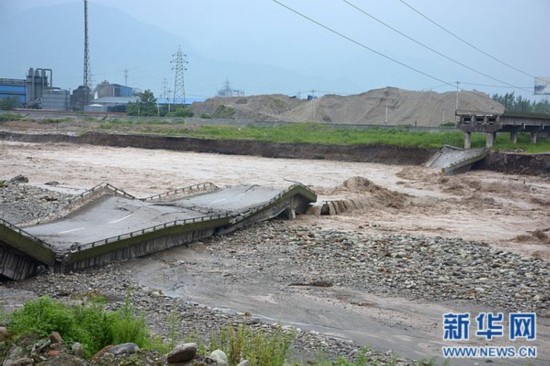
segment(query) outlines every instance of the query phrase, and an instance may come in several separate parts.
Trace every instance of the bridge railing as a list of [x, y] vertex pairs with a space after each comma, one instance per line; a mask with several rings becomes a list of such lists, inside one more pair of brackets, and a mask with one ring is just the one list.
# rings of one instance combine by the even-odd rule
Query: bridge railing
[[288, 187], [284, 190], [280, 192], [270, 200], [261, 205], [252, 207], [252, 208], [242, 211], [238, 213], [234, 214], [231, 220], [231, 223], [234, 224], [239, 221], [241, 221], [250, 216], [268, 207], [276, 202], [289, 192], [295, 189], [299, 188], [304, 190], [311, 194], [316, 195], [314, 191], [302, 184], [298, 183], [292, 185]]
[[[316, 194], [311, 189], [301, 184], [294, 184], [279, 193], [271, 199], [261, 205], [253, 207], [244, 211], [233, 213], [228, 212], [214, 215], [209, 215], [186, 219], [182, 219], [160, 224], [142, 229], [96, 241], [90, 243], [75, 245], [71, 247], [70, 252], [76, 252], [117, 241], [142, 235], [171, 227], [203, 222], [226, 218], [230, 218], [230, 222], [233, 224], [246, 218], [262, 210], [276, 202], [289, 192], [297, 188], [300, 188], [312, 194]], [[213, 184], [204, 183], [205, 187], [218, 187]]]
[[202, 216], [192, 218], [175, 220], [170, 222], [164, 223], [138, 230], [96, 241], [88, 243], [71, 246], [70, 251], [72, 253], [102, 245], [150, 233], [172, 227], [179, 226], [215, 220], [229, 217], [232, 214], [226, 213], [214, 215]]
[[158, 200], [181, 194], [191, 194], [201, 192], [208, 192], [220, 189], [218, 186], [210, 182], [204, 182], [206, 183], [201, 183], [169, 191], [143, 198], [140, 200], [145, 201]]
[[39, 244], [53, 251], [55, 251], [53, 246], [32, 234], [17, 226], [1, 218], [0, 219], [0, 225], [2, 225], [6, 227], [20, 235], [26, 237]]

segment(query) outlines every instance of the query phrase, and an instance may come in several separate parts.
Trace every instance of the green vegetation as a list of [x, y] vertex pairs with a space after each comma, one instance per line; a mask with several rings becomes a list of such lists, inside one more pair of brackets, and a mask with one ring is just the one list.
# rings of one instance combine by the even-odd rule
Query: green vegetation
[[[99, 126], [100, 129], [110, 130], [116, 127], [121, 127], [126, 128], [133, 132], [154, 132], [154, 126], [167, 125], [180, 126], [185, 124], [185, 120], [177, 118], [169, 121], [165, 119], [155, 118], [149, 117], [151, 118], [135, 119], [128, 119], [124, 120], [114, 119], [110, 121], [102, 122]], [[139, 127], [139, 130], [131, 129], [134, 127]], [[146, 131], [142, 131], [145, 129]]]
[[71, 118], [70, 118], [64, 117], [66, 118], [46, 118], [41, 121], [43, 123], [47, 124], [51, 124], [66, 123], [71, 121]]
[[1, 114], [0, 115], [0, 123], [3, 122], [12, 121], [21, 120], [25, 117], [23, 115], [15, 113], [3, 113]]
[[158, 114], [157, 100], [154, 95], [152, 91], [146, 90], [139, 95], [139, 100], [135, 102], [128, 103], [127, 108], [127, 114], [130, 116], [157, 116]]
[[193, 113], [188, 106], [183, 106], [179, 105], [175, 107], [175, 110], [170, 112], [169, 114], [167, 111], [167, 107], [168, 106], [164, 105], [161, 108], [161, 112], [160, 110], [161, 115], [165, 115], [171, 117], [193, 117], [194, 115]]
[[225, 106], [226, 105], [219, 105], [214, 112], [211, 117], [213, 118], [222, 119], [233, 119], [236, 112], [234, 108]]
[[533, 102], [520, 96], [516, 97], [513, 92], [511, 93], [506, 93], [505, 95], [493, 94], [492, 99], [498, 102], [504, 106], [506, 111], [514, 112], [529, 113], [546, 114], [550, 114], [550, 103], [547, 99], [537, 102]]
[[19, 102], [17, 97], [9, 97], [5, 98], [0, 98], [0, 110], [12, 110], [18, 107], [19, 106]]
[[[86, 357], [90, 357], [107, 345], [131, 342], [135, 343], [145, 350], [155, 350], [165, 355], [178, 343], [182, 341], [178, 336], [179, 323], [176, 313], [171, 313], [167, 320], [168, 328], [168, 341], [162, 341], [160, 336], [152, 337], [143, 316], [137, 315], [136, 309], [130, 304], [128, 295], [123, 307], [116, 311], [106, 311], [103, 297], [93, 293], [87, 297], [84, 305], [68, 305], [45, 296], [28, 302], [22, 308], [8, 315], [0, 311], [0, 324], [5, 324], [13, 335], [13, 340], [0, 344], [0, 355], [6, 354], [11, 343], [17, 344], [18, 339], [32, 339], [37, 336], [46, 337], [54, 331], [59, 332], [69, 346], [76, 341], [83, 345]], [[254, 366], [266, 365], [281, 366], [288, 362], [292, 344], [295, 338], [295, 332], [286, 331], [279, 327], [273, 330], [257, 329], [247, 325], [234, 326], [228, 324], [219, 331], [211, 333], [206, 342], [202, 334], [188, 334], [185, 342], [197, 342], [199, 354], [206, 355], [219, 348], [227, 354], [230, 366], [236, 366], [242, 358], [246, 359]], [[356, 356], [354, 362], [341, 357], [331, 362], [328, 357], [317, 357], [314, 365], [359, 366], [381, 364], [369, 355], [369, 350], [365, 348]], [[304, 363], [296, 362], [291, 364], [297, 366]]]
[[47, 336], [54, 331], [59, 332], [67, 343], [80, 342], [83, 346], [86, 356], [91, 356], [107, 345], [128, 342], [137, 343], [140, 347], [147, 348], [151, 344], [147, 327], [143, 317], [136, 315], [135, 309], [131, 306], [127, 300], [123, 308], [114, 312], [105, 312], [101, 299], [95, 299], [89, 304], [85, 306], [70, 306], [63, 304], [48, 297], [41, 297], [25, 304], [23, 308], [10, 315], [7, 322], [9, 330], [17, 337], [22, 337], [35, 335], [42, 336]]
[[138, 95], [138, 101], [128, 103], [126, 110], [127, 116], [141, 116], [145, 117], [150, 116], [167, 117], [192, 117], [193, 113], [187, 105], [174, 105], [170, 106], [166, 104], [157, 104], [157, 99], [152, 91], [146, 89], [144, 92]]
[[[201, 138], [222, 139], [240, 139], [287, 143], [312, 143], [342, 145], [390, 145], [402, 147], [439, 148], [446, 144], [456, 146], [463, 146], [464, 136], [461, 131], [452, 130], [443, 132], [428, 132], [405, 128], [385, 129], [381, 128], [363, 129], [337, 129], [322, 124], [308, 123], [297, 123], [295, 124], [287, 124], [275, 127], [265, 127], [249, 126], [245, 127], [223, 126], [204, 126], [195, 129], [177, 130], [164, 130], [163, 133]], [[512, 144], [509, 140], [509, 134], [502, 133], [497, 135], [495, 150], [519, 150], [532, 153], [537, 153], [550, 151], [550, 141], [542, 140], [535, 144], [529, 143], [529, 134], [518, 134], [518, 144]], [[472, 147], [485, 147], [485, 134], [472, 133]]]
[[230, 366], [236, 366], [240, 361], [241, 357], [248, 360], [252, 366], [270, 365], [275, 366], [282, 366], [289, 355], [290, 347], [294, 338], [294, 333], [285, 334], [281, 328], [278, 328], [273, 332], [269, 334], [262, 330], [253, 331], [252, 328], [241, 325], [236, 329], [231, 326], [227, 326], [220, 331], [217, 335], [211, 335], [209, 347], [206, 352], [210, 352], [216, 349], [220, 349], [227, 354]]

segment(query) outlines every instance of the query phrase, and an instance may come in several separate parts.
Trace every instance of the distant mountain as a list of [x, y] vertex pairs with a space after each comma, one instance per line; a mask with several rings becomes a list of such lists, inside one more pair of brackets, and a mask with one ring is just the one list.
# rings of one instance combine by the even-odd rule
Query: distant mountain
[[[236, 89], [243, 89], [248, 94], [271, 93], [278, 92], [291, 93], [325, 85], [327, 89], [358, 90], [357, 86], [349, 80], [331, 80], [300, 75], [288, 70], [271, 65], [245, 64], [208, 59], [196, 52], [188, 40], [138, 20], [117, 9], [90, 2], [89, 7], [89, 37], [92, 80], [97, 83], [107, 80], [114, 83], [124, 84], [124, 70], [128, 68], [128, 86], [154, 90], [155, 96], [160, 96], [164, 78], [173, 79], [170, 62], [179, 45], [187, 56], [189, 62], [185, 76], [186, 91], [189, 96], [212, 97], [228, 77]], [[82, 82], [83, 58], [83, 7], [81, 1], [55, 6], [37, 8], [8, 17], [0, 15], [0, 33], [2, 37], [0, 56], [0, 78], [23, 78], [29, 67], [52, 68], [54, 86], [75, 90]], [[174, 88], [169, 81], [168, 88]]]

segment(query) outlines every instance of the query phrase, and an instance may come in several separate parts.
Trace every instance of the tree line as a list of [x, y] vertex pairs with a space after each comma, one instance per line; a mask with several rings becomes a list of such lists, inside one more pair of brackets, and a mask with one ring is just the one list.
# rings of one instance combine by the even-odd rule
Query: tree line
[[494, 94], [491, 98], [504, 106], [506, 111], [526, 113], [550, 114], [550, 103], [548, 99], [542, 100], [537, 102], [526, 99], [521, 96], [515, 96], [513, 91], [504, 95]]
[[157, 104], [157, 99], [152, 91], [146, 89], [144, 92], [139, 94], [137, 101], [128, 103], [126, 110], [127, 115], [132, 116], [158, 116], [162, 117], [166, 116], [171, 117], [192, 117], [193, 114], [187, 105], [177, 105]]

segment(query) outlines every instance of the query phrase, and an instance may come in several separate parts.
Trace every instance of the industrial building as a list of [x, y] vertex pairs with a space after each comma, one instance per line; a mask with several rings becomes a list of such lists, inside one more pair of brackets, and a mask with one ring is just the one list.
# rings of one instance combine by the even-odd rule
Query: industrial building
[[0, 98], [13, 98], [17, 100], [17, 107], [35, 108], [57, 110], [68, 110], [70, 106], [70, 98], [69, 91], [53, 87], [53, 73], [52, 69], [42, 68], [29, 68], [25, 79], [0, 78]]
[[98, 84], [95, 90], [94, 98], [89, 105], [84, 106], [84, 111], [89, 112], [125, 112], [128, 103], [135, 102], [139, 99], [136, 95], [136, 89], [126, 86], [105, 81], [101, 82], [103, 83]]
[[135, 94], [133, 88], [126, 86], [118, 84], [112, 84], [107, 81], [103, 81], [103, 82], [97, 85], [95, 93], [95, 99], [103, 98], [108, 97], [131, 97]]

